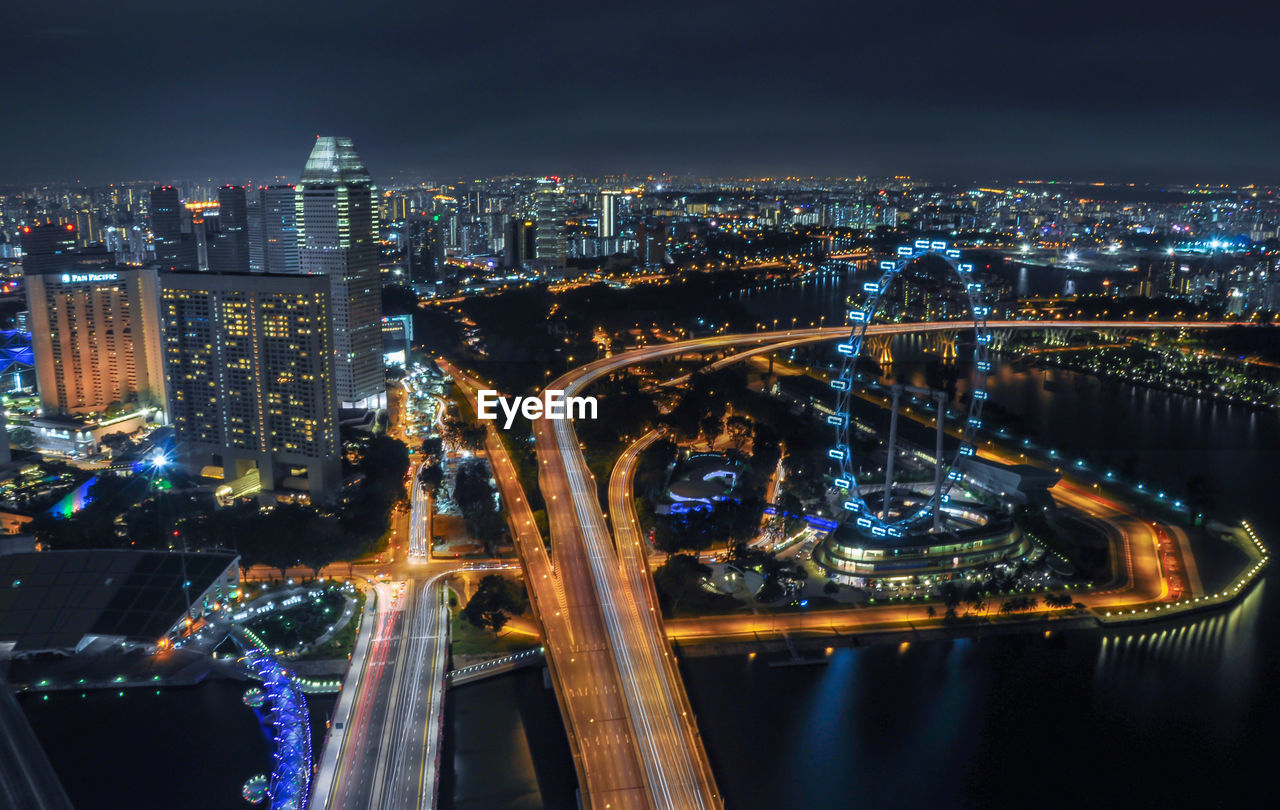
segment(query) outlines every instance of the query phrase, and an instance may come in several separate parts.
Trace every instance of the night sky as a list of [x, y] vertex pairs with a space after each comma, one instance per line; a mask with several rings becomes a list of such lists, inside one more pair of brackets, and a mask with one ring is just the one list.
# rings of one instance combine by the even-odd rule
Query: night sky
[[1275, 4], [1205, 3], [1189, 14], [1168, 3], [814, 2], [777, 0], [600, 2], [274, 2], [8, 2], [0, 12], [0, 53], [4, 66], [0, 184], [66, 180], [268, 179], [278, 174], [296, 178], [316, 133], [351, 135], [376, 177], [681, 172], [712, 174], [909, 174], [962, 182], [1030, 177], [1151, 182], [1280, 182], [1280, 74], [1276, 60], [1280, 12]]

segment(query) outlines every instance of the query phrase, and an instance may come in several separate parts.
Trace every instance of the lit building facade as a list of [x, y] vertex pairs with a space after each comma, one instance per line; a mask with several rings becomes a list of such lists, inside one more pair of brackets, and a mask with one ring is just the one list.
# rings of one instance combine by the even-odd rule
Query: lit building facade
[[262, 271], [272, 273], [296, 273], [300, 271], [295, 187], [291, 185], [278, 185], [257, 189], [258, 205], [262, 220]]
[[598, 231], [597, 236], [603, 239], [618, 236], [617, 225], [619, 192], [615, 190], [602, 190], [600, 194], [600, 208], [598, 218]]
[[555, 278], [565, 274], [567, 247], [565, 233], [565, 191], [564, 186], [550, 180], [542, 180], [533, 195], [536, 224], [535, 229], [535, 250], [537, 262], [543, 272]]
[[163, 373], [159, 351], [159, 325], [156, 301], [156, 272], [153, 268], [117, 267], [109, 261], [109, 254], [41, 251], [49, 243], [57, 244], [49, 234], [64, 227], [51, 225], [34, 228], [24, 236], [24, 286], [26, 291], [37, 385], [44, 414], [79, 414], [103, 412], [112, 404], [125, 405], [132, 403], [164, 407]]
[[380, 407], [385, 405], [385, 371], [382, 361], [381, 300], [376, 193], [371, 178], [350, 138], [319, 136], [306, 163], [295, 196], [300, 273], [325, 275], [331, 283], [336, 383], [339, 400], [348, 407]]
[[183, 461], [194, 466], [221, 467], [224, 480], [238, 480], [256, 470], [264, 490], [305, 492], [313, 502], [326, 499], [341, 483], [333, 350], [333, 327], [328, 280], [320, 275], [168, 273], [161, 277], [160, 309], [163, 322], [163, 353], [174, 429]]

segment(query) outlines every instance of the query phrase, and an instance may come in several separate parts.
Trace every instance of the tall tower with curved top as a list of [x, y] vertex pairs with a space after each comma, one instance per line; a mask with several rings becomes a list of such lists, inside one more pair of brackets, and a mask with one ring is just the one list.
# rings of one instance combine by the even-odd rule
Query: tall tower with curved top
[[346, 407], [379, 407], [385, 403], [385, 376], [382, 356], [381, 301], [376, 195], [373, 180], [349, 137], [318, 136], [296, 187], [295, 198], [300, 272], [329, 276], [334, 323], [335, 377], [338, 399]]

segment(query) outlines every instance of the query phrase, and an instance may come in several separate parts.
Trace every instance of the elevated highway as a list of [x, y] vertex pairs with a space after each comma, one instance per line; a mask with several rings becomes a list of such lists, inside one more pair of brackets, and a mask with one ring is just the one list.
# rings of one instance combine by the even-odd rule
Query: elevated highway
[[[620, 530], [617, 545], [606, 526], [595, 481], [588, 468], [571, 420], [534, 420], [540, 483], [551, 527], [551, 561], [534, 524], [509, 460], [491, 424], [489, 443], [495, 474], [508, 497], [516, 540], [544, 636], [587, 807], [634, 807], [687, 808], [718, 807], [722, 803], [671, 652], [650, 580], [627, 528]], [[715, 335], [640, 348], [596, 360], [561, 376], [546, 387], [579, 396], [594, 380], [630, 366], [688, 352], [747, 350], [723, 362], [739, 361], [748, 352], [770, 352], [780, 347], [848, 337], [848, 326], [755, 333]], [[988, 321], [990, 329], [1213, 329], [1244, 324], [1176, 321]], [[964, 330], [965, 321], [870, 325], [867, 335]], [[484, 383], [445, 362], [441, 366], [464, 386], [470, 398]]]

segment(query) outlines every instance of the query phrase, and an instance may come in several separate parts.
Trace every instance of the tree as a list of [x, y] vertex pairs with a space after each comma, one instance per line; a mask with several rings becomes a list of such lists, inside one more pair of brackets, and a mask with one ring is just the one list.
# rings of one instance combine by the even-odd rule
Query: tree
[[400, 441], [385, 435], [370, 436], [364, 435], [359, 438], [360, 447], [356, 467], [366, 478], [362, 486], [349, 492], [340, 516], [344, 530], [352, 537], [354, 549], [362, 550], [373, 547], [389, 533], [391, 513], [394, 507], [406, 500], [404, 481], [409, 465], [408, 448]]
[[738, 601], [729, 595], [712, 593], [703, 588], [702, 581], [712, 573], [710, 567], [699, 562], [693, 555], [673, 554], [653, 572], [654, 583], [664, 615], [671, 616], [682, 606], [690, 612], [705, 612], [729, 609], [739, 606]]
[[472, 459], [461, 463], [455, 476], [453, 496], [476, 537], [492, 550], [502, 537], [503, 521], [494, 504], [494, 491], [487, 463], [480, 459]]
[[264, 544], [261, 553], [263, 563], [279, 570], [282, 580], [286, 576], [287, 568], [299, 563], [305, 554], [315, 560], [327, 555], [312, 554], [310, 548], [312, 518], [316, 515], [311, 508], [295, 504], [277, 504], [263, 516], [257, 532]]
[[145, 479], [136, 477], [128, 478], [112, 473], [101, 473], [85, 491], [81, 507], [76, 511], [66, 515], [43, 509], [34, 515], [27, 528], [44, 544], [58, 549], [83, 548], [104, 548], [128, 546], [128, 541], [117, 534], [115, 518], [130, 509], [145, 495], [147, 486]]
[[1047, 607], [1058, 608], [1067, 608], [1072, 606], [1073, 600], [1069, 593], [1049, 593], [1044, 596], [1044, 602]]
[[331, 563], [357, 551], [350, 536], [342, 530], [340, 523], [335, 519], [318, 515], [313, 512], [309, 515], [306, 536], [300, 544], [299, 560], [313, 571], [314, 576], [319, 577], [320, 571]]
[[661, 550], [671, 553], [685, 550], [700, 551], [719, 544], [731, 545], [736, 542], [752, 540], [758, 533], [764, 505], [758, 498], [750, 497], [739, 500], [731, 498], [716, 503], [709, 508], [703, 508], [680, 514], [669, 515], [655, 522], [655, 545]]
[[459, 448], [477, 451], [483, 448], [487, 433], [484, 427], [476, 422], [464, 422], [453, 413], [444, 420], [444, 431]]
[[828, 580], [824, 585], [823, 590], [824, 594], [832, 596], [839, 592], [839, 586], [833, 581]]
[[778, 500], [778, 508], [784, 520], [784, 526], [788, 532], [796, 530], [803, 523], [805, 513], [803, 504], [800, 499], [795, 493], [788, 490], [783, 492]]
[[742, 453], [751, 435], [752, 423], [749, 418], [740, 414], [734, 414], [727, 417], [724, 421], [724, 426], [735, 449]]
[[715, 440], [718, 438], [723, 429], [723, 421], [722, 416], [714, 413], [708, 413], [699, 420], [698, 427], [701, 434], [709, 445], [714, 445]]
[[495, 635], [501, 631], [512, 615], [523, 612], [527, 603], [524, 591], [515, 582], [497, 574], [489, 574], [482, 578], [476, 591], [462, 611], [465, 618], [474, 626], [481, 629], [491, 629]]
[[28, 450], [35, 446], [35, 435], [29, 428], [23, 427], [15, 427], [9, 431], [9, 438], [11, 443], [21, 449]]
[[962, 602], [962, 595], [959, 587], [953, 582], [947, 581], [940, 589], [944, 604], [948, 609], [953, 611]]
[[980, 586], [975, 583], [967, 587], [964, 592], [964, 601], [969, 605], [969, 612], [978, 612], [984, 609], [986, 605], [985, 595]]
[[781, 582], [780, 576], [775, 573], [769, 573], [765, 575], [763, 583], [755, 596], [756, 600], [762, 602], [772, 602], [781, 598], [785, 594], [785, 590]]
[[119, 432], [104, 434], [99, 441], [101, 445], [111, 450], [113, 454], [130, 446], [132, 443], [127, 434]]
[[438, 492], [443, 482], [443, 469], [439, 463], [432, 464], [424, 464], [418, 476], [418, 482], [424, 492], [434, 497]]
[[761, 475], [766, 476], [772, 475], [781, 457], [781, 447], [777, 432], [767, 424], [757, 421], [753, 423], [752, 438], [752, 465]]
[[508, 616], [501, 610], [490, 610], [482, 612], [481, 619], [484, 625], [487, 626], [497, 635], [509, 620]]
[[420, 449], [424, 463], [428, 465], [435, 464], [439, 464], [443, 459], [443, 449], [444, 451], [443, 439], [439, 437], [429, 437], [422, 440]]

